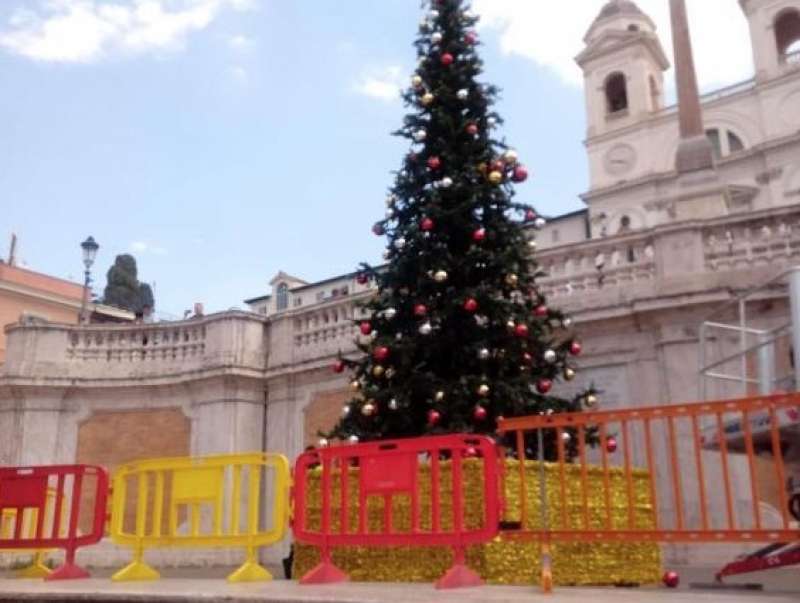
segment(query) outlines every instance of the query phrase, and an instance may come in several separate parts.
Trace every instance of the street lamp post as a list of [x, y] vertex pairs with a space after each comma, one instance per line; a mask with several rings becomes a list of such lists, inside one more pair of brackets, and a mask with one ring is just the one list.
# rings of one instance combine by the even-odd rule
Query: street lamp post
[[80, 323], [89, 323], [88, 309], [89, 295], [91, 280], [91, 268], [95, 260], [99, 245], [91, 235], [81, 244], [83, 257], [83, 261], [85, 268], [85, 277], [84, 288], [80, 316]]

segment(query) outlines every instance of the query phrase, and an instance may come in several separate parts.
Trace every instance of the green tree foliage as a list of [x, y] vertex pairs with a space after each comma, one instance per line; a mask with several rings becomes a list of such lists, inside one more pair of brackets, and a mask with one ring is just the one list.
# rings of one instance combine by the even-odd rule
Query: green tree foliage
[[122, 254], [117, 256], [114, 263], [107, 272], [107, 284], [104, 291], [103, 303], [125, 309], [138, 314], [142, 313], [146, 307], [153, 309], [155, 305], [154, 297], [150, 285], [138, 282], [138, 272], [135, 258], [129, 254]]
[[[513, 202], [513, 183], [526, 180], [527, 172], [514, 151], [494, 134], [502, 120], [493, 108], [498, 89], [478, 81], [483, 65], [476, 52], [478, 41], [474, 28], [478, 20], [462, 0], [433, 0], [416, 39], [418, 67], [403, 98], [410, 111], [397, 135], [409, 140], [411, 147], [387, 199], [386, 217], [374, 225], [374, 234], [387, 237], [386, 266], [379, 270], [363, 264], [359, 279], [376, 279], [377, 293], [366, 305], [368, 320], [359, 323], [361, 360], [339, 359], [334, 369], [353, 371], [354, 398], [343, 409], [342, 419], [326, 437], [357, 441], [453, 432], [494, 433], [499, 418], [542, 413], [576, 411], [595, 398], [591, 389], [568, 399], [549, 394], [556, 381], [575, 377], [574, 359], [581, 351], [567, 316], [548, 304], [536, 281], [543, 275], [534, 258], [534, 232], [545, 224], [532, 206]], [[537, 455], [533, 436], [526, 441], [526, 456]], [[546, 443], [548, 457], [553, 458], [555, 445], [551, 435]], [[566, 448], [574, 456], [578, 438], [572, 437]], [[596, 443], [596, 434], [591, 430], [586, 441]]]

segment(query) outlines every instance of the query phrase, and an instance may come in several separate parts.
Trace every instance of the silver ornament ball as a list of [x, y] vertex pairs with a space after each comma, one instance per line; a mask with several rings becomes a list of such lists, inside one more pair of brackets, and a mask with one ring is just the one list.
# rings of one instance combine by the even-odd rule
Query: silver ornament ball
[[546, 362], [550, 364], [555, 363], [557, 359], [557, 355], [555, 351], [551, 349], [549, 349], [544, 352], [543, 357], [545, 361]]
[[443, 37], [442, 33], [440, 32], [434, 32], [431, 36], [431, 42], [434, 44], [438, 44], [442, 41]]
[[403, 249], [404, 248], [406, 244], [406, 240], [404, 238], [400, 237], [394, 241], [394, 247], [399, 250]]
[[329, 446], [329, 441], [328, 439], [323, 437], [318, 440], [318, 445], [320, 448], [324, 448]]
[[450, 188], [453, 184], [453, 180], [449, 177], [444, 177], [440, 182], [441, 187], [444, 188]]
[[478, 355], [479, 359], [484, 360], [488, 360], [490, 356], [490, 352], [487, 348], [483, 348], [479, 350]]
[[443, 270], [439, 270], [434, 273], [433, 277], [436, 282], [441, 283], [442, 283], [446, 281], [448, 277], [448, 273]]
[[458, 99], [463, 101], [467, 99], [469, 95], [469, 93], [467, 89], [461, 89], [457, 91], [457, 97]]
[[359, 437], [356, 435], [350, 435], [348, 439], [349, 443], [353, 444], [357, 444], [359, 441]]
[[388, 408], [393, 411], [398, 409], [399, 407], [397, 400], [393, 398], [389, 401], [388, 406]]
[[390, 307], [385, 310], [383, 314], [386, 319], [392, 320], [396, 316], [397, 312], [396, 308]]
[[420, 129], [413, 134], [413, 137], [416, 142], [421, 142], [425, 140], [427, 136], [427, 133], [425, 129]]
[[425, 335], [429, 335], [432, 331], [433, 330], [432, 325], [428, 322], [421, 324], [418, 330], [420, 334]]

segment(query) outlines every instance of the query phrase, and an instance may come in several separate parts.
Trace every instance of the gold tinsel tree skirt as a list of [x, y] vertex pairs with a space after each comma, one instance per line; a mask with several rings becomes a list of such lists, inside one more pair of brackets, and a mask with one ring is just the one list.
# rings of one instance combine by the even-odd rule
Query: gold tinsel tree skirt
[[[661, 557], [659, 545], [651, 543], [553, 543], [552, 550], [554, 583], [561, 585], [609, 585], [658, 583], [661, 576]], [[437, 547], [402, 547], [384, 548], [342, 547], [333, 550], [333, 562], [355, 581], [388, 582], [432, 582], [442, 576], [452, 563], [452, 549]], [[522, 585], [539, 582], [540, 547], [538, 543], [504, 540], [499, 537], [486, 544], [470, 547], [467, 552], [467, 564], [491, 584]], [[633, 474], [634, 509], [628, 509], [627, 483], [621, 469], [610, 469], [611, 522], [614, 527], [627, 527], [632, 516], [637, 529], [654, 526], [653, 511], [649, 496], [648, 474], [638, 469]], [[482, 460], [464, 461], [465, 521], [469, 528], [479, 528], [483, 519]], [[505, 510], [504, 522], [519, 522], [523, 499], [518, 461], [509, 459], [506, 463], [504, 484]], [[599, 528], [606, 522], [605, 492], [601, 468], [589, 467], [587, 484], [590, 527]], [[583, 508], [579, 466], [566, 465], [566, 516], [570, 526], [582, 526]], [[538, 528], [540, 515], [539, 462], [525, 461], [525, 498], [530, 528]], [[552, 525], [558, 526], [563, 517], [558, 465], [545, 463], [548, 509]], [[321, 513], [320, 474], [318, 469], [308, 476], [308, 527], [319, 529]], [[299, 578], [319, 562], [319, 551], [315, 547], [294, 543], [293, 577]], [[452, 492], [449, 463], [441, 462], [441, 488], [442, 528], [447, 529], [452, 523]], [[430, 468], [421, 464], [419, 471], [421, 529], [430, 529]], [[400, 532], [410, 530], [410, 501], [403, 497], [395, 497], [392, 510], [393, 529]], [[368, 523], [371, 532], [382, 530], [383, 501], [371, 498], [368, 503]], [[357, 492], [357, 469], [350, 469], [349, 493]], [[357, 511], [354, 507], [349, 514], [349, 533], [356, 530]], [[331, 501], [339, 501], [338, 479], [332, 479], [333, 489]], [[334, 502], [332, 530], [338, 532], [338, 511]]]

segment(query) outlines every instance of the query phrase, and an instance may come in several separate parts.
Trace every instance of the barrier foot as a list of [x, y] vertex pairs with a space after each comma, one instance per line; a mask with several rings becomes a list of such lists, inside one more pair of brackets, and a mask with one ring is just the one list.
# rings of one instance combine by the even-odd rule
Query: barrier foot
[[302, 585], [325, 584], [344, 582], [349, 581], [348, 575], [337, 567], [329, 560], [324, 560], [303, 576], [299, 582]]
[[269, 571], [255, 561], [248, 560], [226, 578], [228, 582], [245, 582], [268, 581], [274, 579]]
[[437, 589], [447, 589], [482, 586], [484, 582], [477, 573], [472, 570], [463, 563], [456, 563], [446, 572], [447, 573], [434, 584]]
[[90, 578], [90, 573], [72, 562], [66, 562], [55, 570], [44, 577], [44, 580], [49, 581], [60, 580], [79, 579]]
[[118, 582], [127, 581], [139, 581], [158, 580], [160, 576], [159, 572], [141, 560], [135, 560], [114, 574], [111, 579]]
[[16, 577], [22, 579], [36, 579], [43, 578], [51, 574], [52, 570], [44, 564], [44, 556], [40, 554], [36, 554], [33, 559], [30, 565], [22, 569], [18, 570], [15, 574]]

